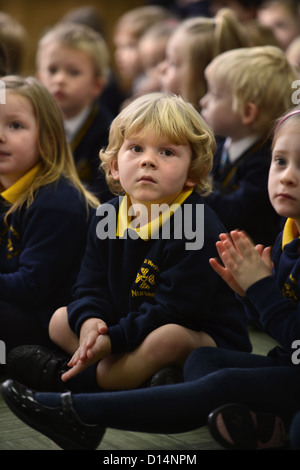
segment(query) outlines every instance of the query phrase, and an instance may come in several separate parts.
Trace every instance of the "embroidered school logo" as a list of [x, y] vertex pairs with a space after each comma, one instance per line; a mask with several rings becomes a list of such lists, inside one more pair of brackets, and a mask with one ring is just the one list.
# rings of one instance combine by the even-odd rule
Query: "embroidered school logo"
[[20, 242], [20, 234], [15, 230], [13, 226], [10, 226], [9, 229], [8, 233], [7, 246], [7, 251], [6, 255], [7, 259], [10, 259], [16, 256], [19, 256], [22, 250], [21, 251]]
[[142, 289], [150, 289], [150, 285], [151, 286], [155, 284], [155, 278], [154, 274], [147, 274], [149, 273], [149, 269], [147, 268], [141, 268], [141, 275], [139, 272], [137, 275], [135, 283], [140, 285], [138, 286]]
[[297, 282], [295, 278], [294, 278], [292, 274], [290, 274], [282, 289], [283, 294], [285, 297], [290, 299], [294, 304], [296, 304], [298, 300], [298, 296], [296, 291], [297, 289]]
[[5, 84], [3, 80], [0, 80], [0, 104], [6, 104], [6, 89]]
[[158, 281], [159, 271], [158, 266], [154, 264], [151, 260], [145, 259], [142, 265], [137, 274], [133, 288], [131, 292], [133, 298], [134, 297], [141, 296], [154, 297], [155, 293], [155, 289]]

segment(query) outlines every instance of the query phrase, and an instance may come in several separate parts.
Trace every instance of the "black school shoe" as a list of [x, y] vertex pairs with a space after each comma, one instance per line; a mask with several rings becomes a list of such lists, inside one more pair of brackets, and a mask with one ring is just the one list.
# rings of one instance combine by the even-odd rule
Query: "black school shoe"
[[95, 450], [98, 446], [106, 430], [98, 425], [91, 425], [83, 423], [79, 418], [73, 407], [72, 396], [71, 391], [61, 394], [61, 407], [49, 407], [41, 404], [36, 401], [34, 391], [15, 381], [9, 379], [2, 384], [0, 389], [4, 400], [8, 406], [18, 418], [31, 427], [45, 435], [56, 443], [60, 447], [65, 450]]
[[249, 410], [246, 406], [238, 404], [227, 404], [217, 409], [210, 414], [208, 418], [208, 424], [210, 432], [216, 441], [226, 448], [230, 449], [245, 450], [252, 450], [275, 449], [283, 448], [287, 445], [288, 441], [283, 422], [278, 416], [271, 414], [255, 413]]
[[182, 382], [183, 382], [183, 374], [182, 370], [176, 367], [171, 366], [169, 367], [164, 368], [153, 375], [146, 385], [149, 387], [153, 387], [157, 386], [166, 385], [176, 384]]
[[12, 349], [8, 355], [6, 364], [7, 368], [6, 373], [8, 377], [35, 390], [42, 391], [62, 392], [68, 390], [61, 379], [61, 375], [70, 368], [67, 365], [71, 357], [66, 354], [62, 353], [43, 347], [35, 345], [24, 345]]

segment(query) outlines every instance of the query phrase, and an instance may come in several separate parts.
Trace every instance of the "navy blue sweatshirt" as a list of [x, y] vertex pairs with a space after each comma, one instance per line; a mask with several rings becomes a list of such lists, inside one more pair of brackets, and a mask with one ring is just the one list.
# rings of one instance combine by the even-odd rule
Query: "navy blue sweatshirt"
[[[40, 188], [36, 193], [33, 203], [27, 208], [23, 207], [9, 215], [7, 225], [3, 219], [8, 209], [7, 201], [13, 202], [13, 187], [2, 193], [0, 207], [0, 293], [1, 300], [31, 312], [37, 312], [46, 326], [55, 309], [69, 302], [71, 297], [71, 289], [76, 279], [85, 247], [89, 221], [85, 204], [81, 195], [66, 179], [62, 178], [58, 181]], [[22, 178], [14, 186], [22, 185]]]
[[236, 229], [245, 230], [255, 243], [261, 243], [267, 246], [273, 245], [277, 236], [280, 232], [282, 228], [281, 219], [275, 211], [270, 202], [268, 192], [268, 177], [271, 160], [271, 145], [269, 141], [258, 141], [249, 148], [232, 164], [223, 172], [220, 169], [220, 163], [224, 140], [220, 140], [214, 158], [213, 176], [214, 186], [214, 190], [207, 200], [209, 204], [216, 212], [228, 231]]
[[100, 150], [108, 144], [108, 138], [110, 125], [113, 119], [113, 116], [103, 103], [99, 106], [96, 102], [92, 108], [90, 113], [72, 142], [71, 147], [77, 171], [82, 182], [87, 185], [89, 189], [99, 198], [101, 202], [105, 202], [113, 197], [107, 185], [104, 173], [99, 167], [101, 162], [99, 156]]
[[251, 286], [246, 292], [246, 298], [243, 299], [246, 313], [250, 320], [271, 336], [282, 346], [272, 349], [271, 354], [279, 357], [284, 364], [292, 364], [291, 357], [294, 351], [291, 344], [296, 340], [300, 340], [300, 240], [297, 234], [295, 239], [295, 226], [292, 219], [288, 219], [285, 225], [283, 232], [278, 236], [273, 248], [272, 257], [274, 265], [274, 275], [262, 279]]
[[[194, 192], [185, 199], [179, 210], [182, 216], [178, 219], [174, 214], [169, 220], [171, 234], [177, 233], [176, 237], [166, 237], [162, 231], [166, 226], [166, 222], [162, 224], [158, 232], [147, 240], [128, 230], [116, 236], [120, 198], [115, 198], [100, 208], [102, 216], [96, 216], [91, 224], [87, 248], [77, 283], [74, 290], [75, 299], [68, 307], [69, 325], [78, 336], [82, 323], [90, 317], [100, 318], [107, 323], [113, 354], [134, 350], [150, 332], [163, 325], [171, 323], [179, 324], [191, 329], [204, 331], [213, 337], [218, 346], [239, 350], [250, 351], [251, 347], [249, 339], [246, 318], [240, 305], [233, 293], [209, 265], [209, 258], [217, 256], [215, 244], [224, 228], [213, 210], [206, 205], [204, 198]], [[203, 231], [204, 245], [196, 249], [187, 249], [186, 243], [190, 243], [191, 228], [195, 232]], [[105, 221], [109, 234], [107, 238], [98, 236], [103, 227]], [[197, 214], [199, 207], [204, 208], [204, 223], [200, 219]], [[179, 237], [180, 229], [183, 235]]]

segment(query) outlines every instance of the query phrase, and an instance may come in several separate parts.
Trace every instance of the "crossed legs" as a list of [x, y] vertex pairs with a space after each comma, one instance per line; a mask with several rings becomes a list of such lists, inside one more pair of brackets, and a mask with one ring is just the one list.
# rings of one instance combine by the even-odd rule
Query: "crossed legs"
[[[205, 346], [217, 346], [211, 336], [202, 331], [195, 331], [176, 324], [167, 324], [152, 331], [135, 350], [118, 355], [110, 355], [98, 362], [96, 373], [96, 380], [98, 385], [105, 390], [111, 390], [130, 389], [139, 387], [155, 373], [165, 367], [171, 365], [182, 366], [189, 355], [194, 349]], [[55, 312], [50, 322], [49, 331], [50, 337], [54, 343], [73, 356], [79, 345], [79, 340], [68, 324], [67, 307], [62, 307]]]

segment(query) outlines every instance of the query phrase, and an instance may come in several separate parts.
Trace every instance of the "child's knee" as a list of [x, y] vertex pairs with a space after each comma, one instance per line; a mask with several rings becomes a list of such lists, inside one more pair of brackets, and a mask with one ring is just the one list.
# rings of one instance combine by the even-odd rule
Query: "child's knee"
[[144, 341], [143, 349], [147, 358], [157, 362], [158, 364], [161, 360], [163, 363], [168, 362], [175, 363], [184, 359], [187, 357], [191, 350], [191, 345], [189, 336], [187, 333], [187, 329], [178, 324], [167, 324], [155, 330], [148, 335]]
[[62, 332], [64, 332], [66, 327], [68, 324], [67, 307], [62, 307], [58, 309], [57, 309], [52, 316], [49, 323], [49, 335], [51, 340], [55, 343], [57, 343], [60, 339]]

